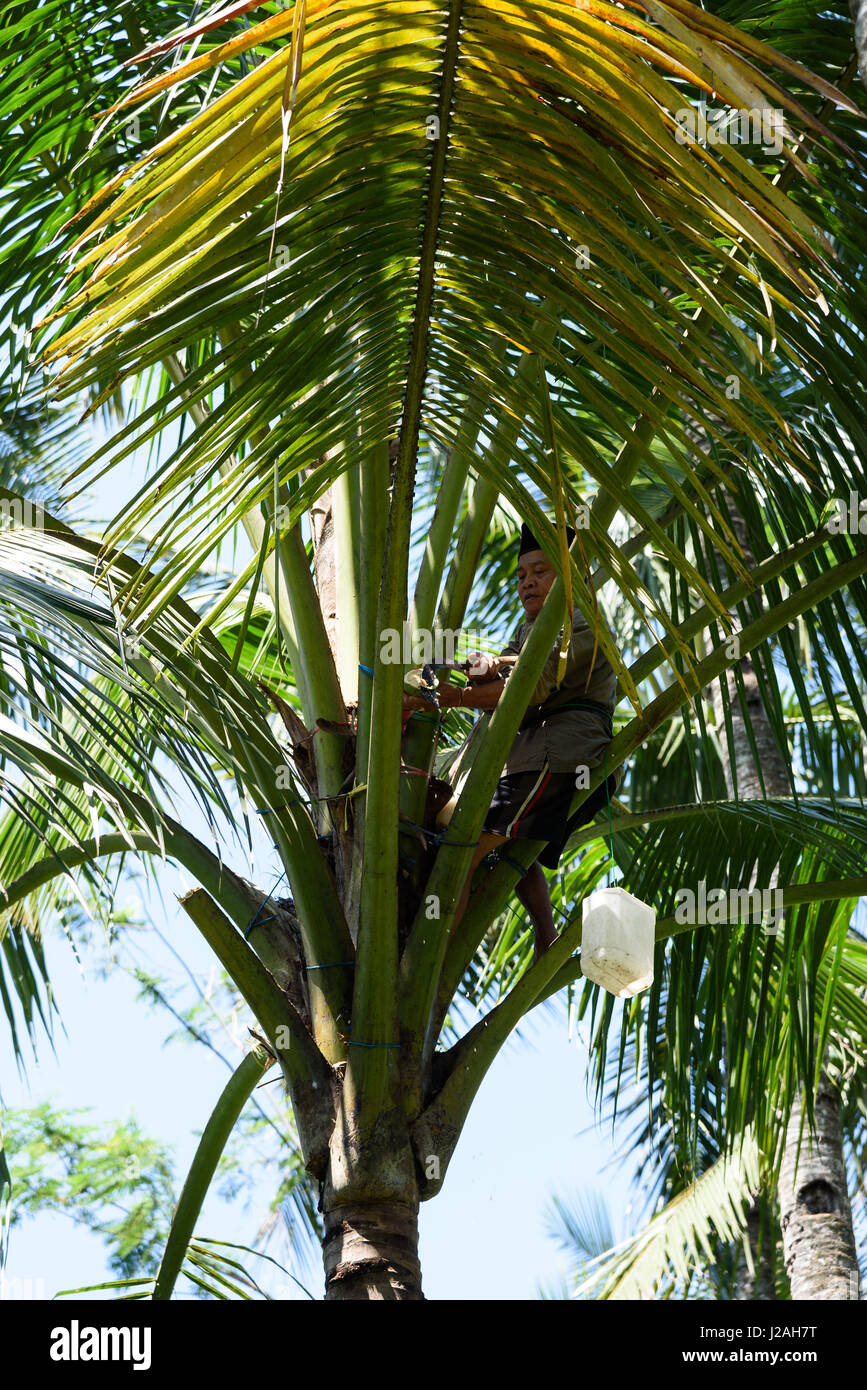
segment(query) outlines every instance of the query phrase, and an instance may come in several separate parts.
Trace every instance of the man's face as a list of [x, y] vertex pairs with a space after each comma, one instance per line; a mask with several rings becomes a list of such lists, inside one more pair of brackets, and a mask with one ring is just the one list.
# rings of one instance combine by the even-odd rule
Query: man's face
[[556, 573], [547, 556], [540, 550], [533, 550], [520, 555], [517, 569], [518, 593], [528, 619], [532, 621], [537, 616], [556, 577]]

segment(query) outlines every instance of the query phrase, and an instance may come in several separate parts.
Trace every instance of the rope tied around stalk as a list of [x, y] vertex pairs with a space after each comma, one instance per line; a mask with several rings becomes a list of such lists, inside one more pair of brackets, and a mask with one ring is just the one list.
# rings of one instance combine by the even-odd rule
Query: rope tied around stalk
[[529, 871], [529, 867], [524, 866], [503, 850], [494, 850], [486, 859], [495, 862], [505, 862], [518, 871], [522, 879]]

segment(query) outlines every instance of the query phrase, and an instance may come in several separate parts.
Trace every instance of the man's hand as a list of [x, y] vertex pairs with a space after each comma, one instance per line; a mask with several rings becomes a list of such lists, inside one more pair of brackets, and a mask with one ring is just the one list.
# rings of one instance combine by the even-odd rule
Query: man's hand
[[476, 651], [468, 654], [468, 676], [471, 681], [477, 684], [485, 683], [497, 679], [499, 674], [501, 664], [498, 657]]
[[420, 711], [433, 709], [430, 701], [421, 698], [417, 696], [411, 695], [404, 691], [402, 697], [402, 707], [404, 714]]
[[465, 687], [455, 686], [448, 682], [442, 682], [437, 685], [437, 696], [438, 702], [441, 708], [453, 708], [460, 705], [462, 692]]

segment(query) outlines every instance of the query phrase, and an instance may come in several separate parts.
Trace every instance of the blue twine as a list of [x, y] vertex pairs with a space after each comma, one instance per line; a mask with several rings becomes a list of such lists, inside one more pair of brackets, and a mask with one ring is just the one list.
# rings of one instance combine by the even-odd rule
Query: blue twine
[[372, 678], [374, 677], [374, 670], [371, 668], [359, 663], [359, 670], [367, 675]]
[[357, 787], [354, 791], [320, 796], [311, 798], [298, 795], [294, 802], [287, 802], [276, 808], [256, 808], [257, 813], [262, 814], [273, 813], [278, 810], [299, 805], [310, 807], [315, 803], [349, 798], [357, 793]]
[[[262, 926], [275, 919], [273, 914], [261, 922], [257, 922], [258, 912], [255, 918], [251, 921], [244, 933], [244, 939], [247, 940], [251, 931], [256, 924]], [[259, 910], [261, 912], [261, 905]]]
[[348, 1045], [367, 1048], [398, 1048], [402, 1045], [399, 1043], [367, 1043], [350, 1040]]
[[264, 925], [268, 922], [275, 919], [273, 915], [260, 923], [258, 919], [266, 904], [272, 899], [273, 893], [277, 886], [286, 875], [286, 871], [284, 869], [278, 876], [267, 895], [262, 901], [258, 910], [254, 917], [249, 924], [244, 933], [244, 939], [247, 940], [251, 931], [255, 925]]
[[399, 830], [403, 831], [406, 826], [418, 831], [437, 845], [443, 844], [452, 847], [477, 847], [480, 841], [472, 842], [458, 842], [450, 841], [445, 838], [448, 831], [434, 832], [407, 819], [401, 819], [399, 823]]
[[356, 963], [352, 960], [348, 960], [350, 961], [327, 963], [318, 965], [306, 966], [304, 967], [306, 971], [309, 971], [340, 966], [354, 965]]
[[407, 819], [402, 818], [399, 822], [399, 831], [402, 832], [405, 827], [410, 827], [418, 831], [423, 835], [429, 838], [436, 838], [436, 833], [418, 824]]
[[529, 872], [529, 868], [522, 865], [508, 854], [503, 851], [498, 851], [497, 855], [500, 861], [504, 861], [519, 871], [522, 878]]

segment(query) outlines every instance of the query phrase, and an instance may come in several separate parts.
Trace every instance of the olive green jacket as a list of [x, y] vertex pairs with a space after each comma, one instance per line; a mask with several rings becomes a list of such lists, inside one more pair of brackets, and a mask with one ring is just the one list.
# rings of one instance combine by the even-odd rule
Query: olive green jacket
[[[552, 772], [574, 772], [582, 766], [593, 768], [599, 765], [612, 736], [611, 719], [615, 704], [616, 677], [609, 661], [595, 641], [594, 632], [576, 607], [573, 614], [572, 631], [563, 681], [556, 685], [560, 646], [559, 638], [547, 660], [529, 703], [526, 720], [531, 727], [522, 728], [517, 734], [504, 767], [504, 776], [541, 769], [546, 761]], [[527, 640], [532, 624], [524, 620], [502, 655], [518, 655]], [[572, 700], [584, 700], [602, 706], [605, 710], [575, 709], [555, 714], [558, 707]]]

